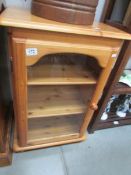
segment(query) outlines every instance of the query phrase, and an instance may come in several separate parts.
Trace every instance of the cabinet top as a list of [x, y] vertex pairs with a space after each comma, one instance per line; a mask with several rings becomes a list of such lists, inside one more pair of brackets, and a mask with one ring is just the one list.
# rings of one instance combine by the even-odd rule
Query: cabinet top
[[79, 25], [75, 25], [63, 23], [56, 22], [51, 20], [49, 20], [32, 15], [30, 11], [25, 9], [13, 8], [7, 8], [0, 16], [0, 25], [5, 26], [15, 27], [33, 29], [42, 30], [58, 32], [65, 33], [69, 33], [83, 35], [97, 36], [104, 37], [120, 39], [131, 40], [131, 34], [129, 34], [121, 30], [103, 23], [94, 23], [93, 25], [85, 26]]

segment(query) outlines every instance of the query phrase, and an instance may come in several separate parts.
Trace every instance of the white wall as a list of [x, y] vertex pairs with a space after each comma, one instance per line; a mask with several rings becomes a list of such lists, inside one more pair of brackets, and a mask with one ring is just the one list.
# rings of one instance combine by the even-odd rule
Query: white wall
[[131, 56], [125, 68], [127, 69], [131, 69]]
[[31, 0], [4, 0], [7, 7], [18, 7], [29, 8], [30, 10], [31, 4]]
[[99, 22], [103, 11], [104, 5], [106, 0], [99, 0], [98, 7], [97, 5], [96, 13], [94, 21], [95, 21]]

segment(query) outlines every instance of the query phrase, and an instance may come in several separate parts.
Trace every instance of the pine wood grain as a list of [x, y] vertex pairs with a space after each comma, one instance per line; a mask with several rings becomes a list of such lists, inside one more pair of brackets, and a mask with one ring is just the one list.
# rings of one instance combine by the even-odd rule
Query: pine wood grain
[[75, 34], [97, 36], [113, 38], [124, 39], [130, 40], [131, 39], [131, 35], [127, 33], [115, 28], [101, 23], [100, 25], [99, 23], [89, 26], [78, 26], [60, 23], [34, 16], [29, 12], [29, 10], [14, 8], [8, 8], [1, 14], [0, 19], [0, 25], [8, 26], [12, 27], [16, 27], [33, 29], [40, 30], [53, 31], [63, 33], [71, 33]]
[[28, 68], [28, 85], [64, 85], [69, 84], [67, 85], [79, 84], [96, 84], [96, 78], [91, 74], [89, 70], [87, 70], [80, 65], [70, 65], [50, 64], [46, 64], [44, 65], [40, 65]]
[[[14, 149], [18, 151], [34, 149], [49, 146], [64, 144], [83, 140], [87, 127], [94, 112], [97, 108], [97, 104], [100, 98], [110, 73], [115, 63], [124, 39], [131, 40], [131, 35], [113, 27], [111, 27], [105, 24], [95, 24], [91, 26], [78, 26], [63, 24], [39, 18], [31, 15], [29, 11], [17, 9], [6, 9], [0, 18], [0, 24], [10, 27], [9, 33], [11, 37], [13, 64], [13, 76], [14, 80], [13, 84], [14, 88], [14, 101], [17, 130], [16, 139]], [[79, 57], [81, 55], [86, 56], [87, 60], [90, 60], [88, 65], [91, 69], [95, 70], [98, 78], [93, 82], [94, 77], [87, 69], [86, 73], [90, 74], [88, 81], [83, 79], [83, 74], [79, 66], [77, 67], [77, 71], [73, 71], [76, 68], [65, 65], [62, 80], [57, 79], [58, 78], [56, 74], [61, 74], [61, 69], [57, 66], [53, 69], [54, 77], [56, 80], [50, 79], [50, 72], [47, 73], [48, 79], [43, 78], [43, 73], [42, 69], [44, 69], [46, 77], [46, 72], [50, 70], [49, 65], [47, 70], [40, 67], [34, 71], [33, 76], [29, 69], [32, 68], [48, 55], [49, 56], [57, 54], [75, 54]], [[67, 80], [63, 80], [68, 76], [68, 70], [71, 77], [72, 76], [77, 76], [77, 80], [72, 81], [80, 83], [85, 81], [90, 82], [90, 86], [82, 84], [77, 86], [72, 84], [72, 86], [67, 85]], [[37, 48], [37, 54], [31, 55], [26, 54], [26, 50], [31, 48]], [[73, 116], [76, 114], [82, 114], [85, 113], [83, 120], [79, 123], [79, 118], [76, 122], [72, 122], [78, 118]], [[48, 85], [42, 86], [44, 81], [47, 82], [52, 81], [50, 86]], [[33, 83], [38, 80], [42, 83], [40, 85]], [[66, 85], [57, 85], [66, 81]], [[90, 92], [89, 87], [93, 90]], [[69, 115], [73, 115], [71, 119]], [[68, 125], [68, 120], [71, 120]], [[76, 125], [79, 126], [76, 130]], [[34, 78], [36, 80], [30, 80]], [[48, 131], [46, 130], [48, 125]], [[45, 123], [50, 120], [52, 120], [49, 122]], [[65, 116], [63, 120], [63, 115]]]
[[[58, 116], [62, 115], [77, 114], [84, 113], [86, 110], [88, 101], [91, 97], [89, 96], [85, 103], [84, 99], [81, 98], [81, 92], [79, 87], [75, 86], [40, 86], [38, 87], [34, 86], [30, 86], [32, 87], [28, 87], [28, 118], [45, 117], [54, 116], [58, 115]], [[89, 88], [89, 92], [87, 87], [88, 94], [90, 94], [90, 90]]]
[[48, 143], [56, 141], [66, 140], [68, 139], [79, 138], [79, 131], [83, 118], [80, 114], [80, 116], [68, 116], [70, 117], [63, 116], [51, 118], [44, 118], [30, 119], [29, 122], [28, 143], [29, 145], [32, 144]]
[[15, 137], [14, 144], [13, 148], [14, 152], [19, 152], [32, 150], [37, 149], [49, 147], [67, 144], [81, 142], [81, 141], [85, 141], [87, 137], [86, 134], [84, 136], [76, 138], [69, 138], [65, 140], [50, 142], [51, 143], [34, 144], [26, 145], [25, 147], [21, 147], [18, 145], [18, 141]]
[[27, 114], [27, 89], [26, 85], [27, 80], [26, 75], [26, 68], [24, 56], [24, 44], [19, 45], [14, 41], [11, 40], [11, 43], [10, 43], [12, 47], [13, 57], [13, 71], [12, 75], [13, 81], [13, 97], [14, 103], [15, 109], [14, 107], [15, 118], [17, 123], [18, 135], [19, 145], [22, 146], [26, 145], [27, 139], [27, 116], [26, 118]]

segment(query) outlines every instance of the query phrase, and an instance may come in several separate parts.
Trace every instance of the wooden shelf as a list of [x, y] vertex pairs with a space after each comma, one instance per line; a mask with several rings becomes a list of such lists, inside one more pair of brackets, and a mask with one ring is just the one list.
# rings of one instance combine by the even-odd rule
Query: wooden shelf
[[[85, 99], [83, 94], [83, 99], [81, 89], [79, 86], [29, 86], [28, 91], [28, 118], [45, 117], [60, 115], [79, 114], [86, 112], [87, 105], [88, 103], [88, 99]], [[91, 88], [85, 90], [90, 94], [90, 95], [88, 98], [91, 98], [91, 94], [90, 91]], [[86, 98], [87, 98], [87, 96], [85, 97]]]
[[113, 88], [113, 93], [118, 94], [127, 94], [131, 93], [131, 87], [128, 86], [128, 85], [121, 83], [118, 82], [115, 86], [114, 90]]
[[80, 114], [80, 116], [76, 115], [77, 116], [72, 116], [68, 117], [64, 116], [51, 118], [45, 118], [29, 119], [28, 124], [28, 144], [34, 145], [33, 144], [33, 143], [36, 144], [48, 143], [56, 141], [61, 141], [69, 139], [78, 138], [79, 138], [79, 133], [83, 118]]
[[77, 84], [96, 84], [96, 80], [94, 76], [88, 70], [83, 68], [83, 67], [79, 65], [75, 66], [71, 65], [62, 65], [58, 64], [53, 65], [47, 64], [46, 65], [42, 65], [31, 67], [28, 68], [28, 85], [54, 85]]

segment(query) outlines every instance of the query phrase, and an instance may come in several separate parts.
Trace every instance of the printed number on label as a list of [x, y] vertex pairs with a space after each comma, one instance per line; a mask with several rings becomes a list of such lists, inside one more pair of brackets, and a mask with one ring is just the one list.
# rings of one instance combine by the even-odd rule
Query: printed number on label
[[27, 48], [26, 51], [26, 55], [29, 56], [34, 56], [38, 54], [37, 48]]

